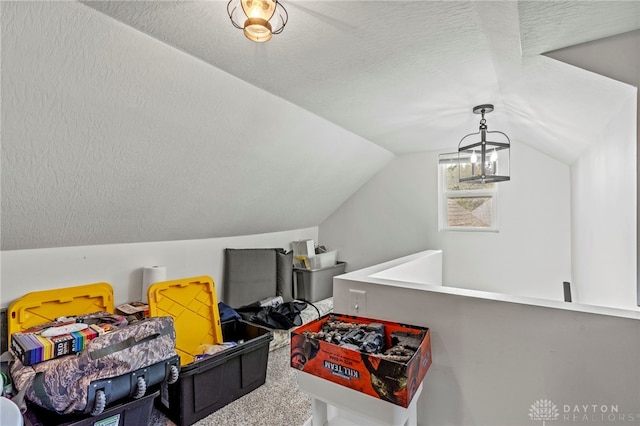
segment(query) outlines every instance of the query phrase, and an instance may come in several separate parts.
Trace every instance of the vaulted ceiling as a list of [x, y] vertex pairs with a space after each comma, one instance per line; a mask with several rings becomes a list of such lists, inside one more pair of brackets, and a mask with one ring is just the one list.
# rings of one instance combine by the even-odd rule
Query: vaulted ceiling
[[15, 249], [230, 236], [316, 226], [396, 155], [427, 150], [454, 149], [462, 135], [477, 130], [478, 118], [470, 112], [474, 104], [493, 103], [497, 108], [488, 118], [489, 125], [569, 165], [599, 137], [598, 127], [628, 100], [628, 85], [554, 60], [540, 54], [597, 39], [640, 29], [640, 1], [283, 1], [290, 18], [284, 32], [263, 45], [250, 42], [230, 24], [223, 1], [136, 1], [0, 2], [2, 26], [2, 250]]
[[[591, 117], [603, 114], [618, 93], [600, 79], [538, 56], [545, 52], [633, 30], [640, 28], [640, 1], [446, 1], [285, 1], [289, 14], [289, 23], [282, 34], [263, 45], [252, 43], [231, 26], [226, 11], [226, 2], [90, 1], [86, 4], [124, 23], [345, 128], [397, 154], [456, 146], [458, 133], [477, 128], [478, 117], [470, 114], [472, 106], [484, 103], [496, 103], [496, 111], [488, 122], [510, 126], [521, 139], [566, 162], [572, 162], [592, 137]], [[590, 100], [601, 100], [602, 110], [595, 109]]]

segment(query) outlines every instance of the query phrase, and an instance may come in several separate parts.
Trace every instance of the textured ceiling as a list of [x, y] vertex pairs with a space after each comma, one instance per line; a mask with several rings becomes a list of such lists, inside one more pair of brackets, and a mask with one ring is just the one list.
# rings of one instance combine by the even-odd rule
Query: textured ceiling
[[470, 112], [474, 104], [495, 103], [496, 111], [487, 117], [490, 129], [506, 131], [514, 142], [526, 143], [570, 165], [587, 146], [597, 142], [598, 128], [628, 100], [628, 86], [545, 57], [540, 53], [640, 28], [640, 1], [485, 2], [473, 1], [284, 1], [290, 20], [283, 33], [264, 44], [251, 43], [229, 23], [224, 1], [2, 2], [0, 6], [2, 17], [2, 250], [14, 249], [229, 236], [317, 226], [395, 155], [425, 150], [454, 149], [462, 135], [477, 130], [478, 118]]
[[[446, 1], [282, 1], [289, 11], [289, 23], [282, 34], [263, 44], [252, 43], [230, 25], [226, 12], [226, 2], [213, 1], [198, 2], [132, 1], [86, 2], [89, 6], [195, 56], [252, 84], [304, 108], [397, 154], [457, 146], [458, 134], [477, 127], [477, 117], [470, 113], [472, 106], [483, 103], [494, 103], [497, 109], [488, 122], [503, 129], [512, 128], [514, 137], [570, 164], [593, 139], [593, 131], [587, 130], [591, 114], [604, 115], [620, 93], [601, 79], [550, 61], [537, 55], [543, 52], [640, 28], [640, 1], [510, 1]], [[560, 130], [553, 123], [568, 111]]]

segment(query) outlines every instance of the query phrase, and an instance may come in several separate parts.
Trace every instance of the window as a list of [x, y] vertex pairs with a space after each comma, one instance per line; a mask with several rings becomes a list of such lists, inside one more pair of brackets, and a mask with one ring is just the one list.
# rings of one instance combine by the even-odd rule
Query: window
[[464, 158], [458, 163], [458, 153], [440, 154], [438, 167], [439, 183], [439, 230], [497, 231], [497, 185], [493, 183], [482, 184], [459, 182], [460, 176], [465, 177], [471, 176], [473, 165], [470, 157]]

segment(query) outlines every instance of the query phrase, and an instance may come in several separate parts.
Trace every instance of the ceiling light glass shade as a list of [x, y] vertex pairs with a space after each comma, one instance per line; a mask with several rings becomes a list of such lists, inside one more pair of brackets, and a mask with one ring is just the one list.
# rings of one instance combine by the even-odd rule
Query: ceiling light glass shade
[[272, 35], [281, 33], [285, 26], [288, 20], [288, 15], [285, 8], [276, 0], [230, 0], [227, 5], [227, 11], [233, 25], [238, 29], [242, 29], [246, 37], [251, 40], [257, 42], [265, 42], [271, 39]]
[[506, 181], [510, 180], [510, 139], [505, 133], [498, 131], [489, 131], [486, 124], [485, 114], [493, 111], [494, 107], [490, 103], [474, 107], [473, 112], [482, 115], [478, 132], [469, 134], [463, 137], [458, 145], [459, 181], [464, 182], [481, 184]]

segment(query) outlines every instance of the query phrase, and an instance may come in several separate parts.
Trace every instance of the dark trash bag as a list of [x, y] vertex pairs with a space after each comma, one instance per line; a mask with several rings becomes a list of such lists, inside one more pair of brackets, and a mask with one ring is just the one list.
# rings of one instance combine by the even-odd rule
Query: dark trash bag
[[288, 329], [302, 325], [302, 319], [299, 313], [307, 307], [307, 302], [294, 301], [290, 302], [286, 302], [276, 306], [270, 306], [262, 307], [258, 302], [235, 309], [244, 320], [273, 329]]

